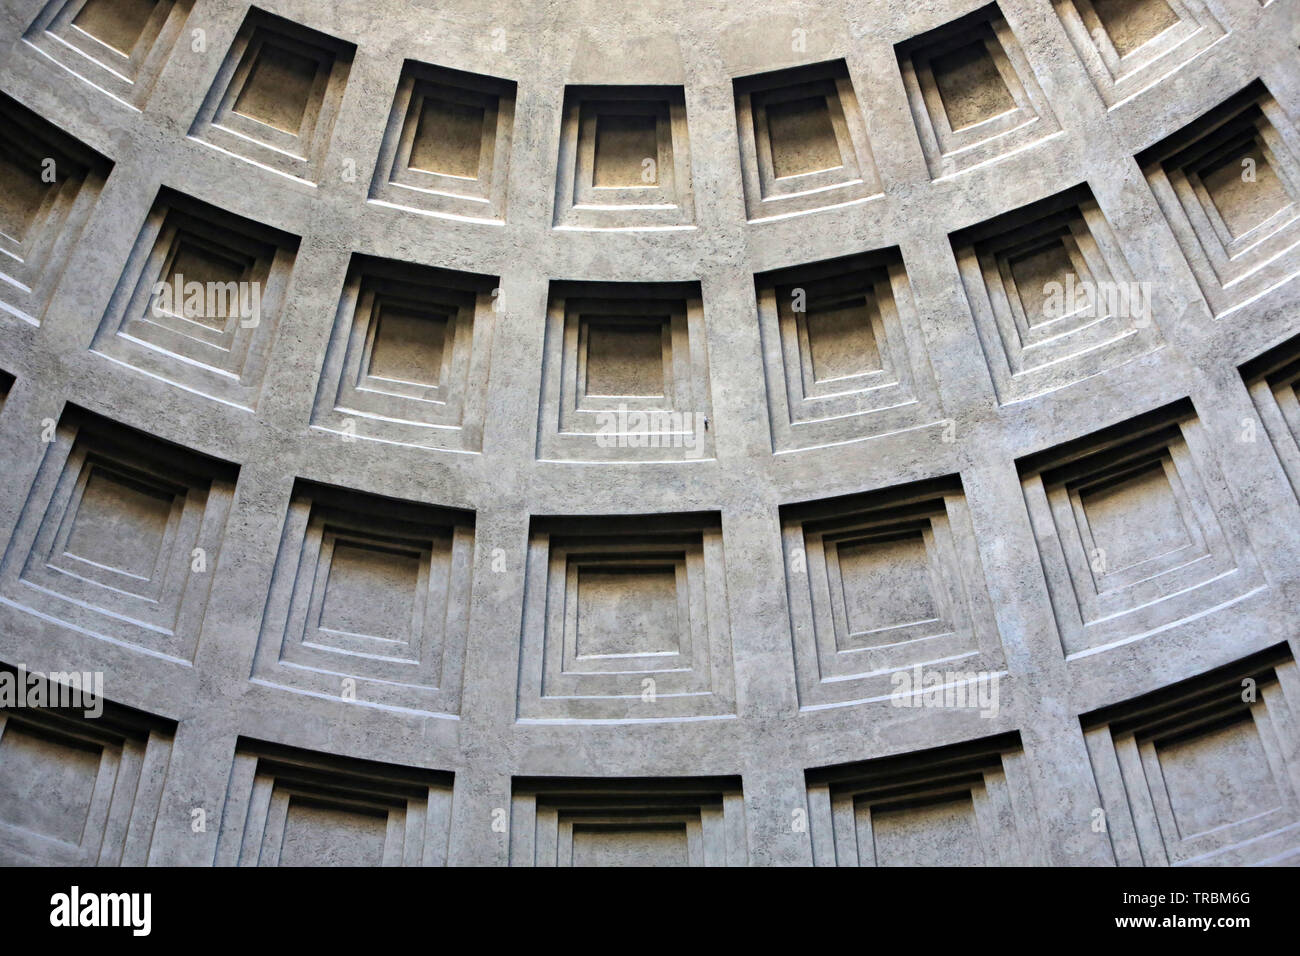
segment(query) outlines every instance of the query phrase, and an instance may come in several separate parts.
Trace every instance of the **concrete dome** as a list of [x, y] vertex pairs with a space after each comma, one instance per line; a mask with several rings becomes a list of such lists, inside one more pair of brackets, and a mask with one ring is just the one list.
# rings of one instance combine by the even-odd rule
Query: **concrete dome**
[[1300, 56], [1290, 0], [973, 0], [692, 3], [232, 0], [10, 0], [0, 11], [0, 543], [0, 863], [114, 864], [953, 864], [1156, 865], [1295, 861], [1300, 850], [1300, 681], [1295, 662], [1300, 594]]

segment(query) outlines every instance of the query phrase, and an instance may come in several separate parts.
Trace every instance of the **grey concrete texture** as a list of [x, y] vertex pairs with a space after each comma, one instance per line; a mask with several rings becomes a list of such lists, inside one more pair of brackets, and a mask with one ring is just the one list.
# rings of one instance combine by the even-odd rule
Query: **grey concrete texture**
[[[973, 0], [782, 2], [399, 0], [0, 0], [0, 542], [0, 663], [40, 674], [103, 673], [104, 717], [81, 720], [24, 706], [0, 710], [0, 863], [543, 865], [1227, 864], [1300, 861], [1300, 404], [1300, 2], [1296, 0]], [[256, 307], [193, 315], [157, 304], [155, 281], [184, 274], [256, 290]], [[1094, 311], [1050, 298], [1081, 285], [1122, 293]]]

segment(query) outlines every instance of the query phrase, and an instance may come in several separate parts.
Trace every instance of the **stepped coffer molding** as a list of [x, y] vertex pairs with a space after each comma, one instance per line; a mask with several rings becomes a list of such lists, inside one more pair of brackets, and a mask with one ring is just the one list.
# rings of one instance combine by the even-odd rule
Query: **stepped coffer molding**
[[1054, 0], [1055, 7], [1074, 47], [1107, 106], [1113, 108], [1176, 74], [1226, 34], [1224, 29], [1209, 7], [1203, 0]]
[[755, 277], [774, 451], [783, 452], [860, 440], [933, 425], [943, 419], [915, 300], [899, 250], [891, 249], [770, 272]]
[[287, 177], [311, 183], [319, 182], [322, 163], [330, 142], [356, 50], [355, 46], [252, 7], [190, 130], [190, 135], [222, 151]]
[[228, 213], [164, 186], [150, 210], [92, 342], [92, 348], [101, 355], [179, 387], [249, 411], [258, 401], [300, 239]]
[[777, 218], [839, 204], [864, 200], [882, 192], [868, 136], [868, 129], [843, 60], [738, 78], [734, 82], [737, 120], [747, 212], [750, 220]]
[[1130, 266], [1115, 233], [1088, 186], [1084, 184], [953, 234], [950, 238], [983, 349], [1001, 401], [1006, 404], [1067, 387], [1161, 347], [1162, 341], [1153, 313], [1150, 281], [1141, 281]]
[[218, 842], [217, 866], [437, 866], [445, 864], [453, 775], [446, 772], [397, 767], [367, 760], [325, 756], [241, 737], [234, 758]]
[[747, 862], [743, 801], [739, 778], [555, 779], [516, 777], [512, 791], [510, 863], [514, 866], [560, 867], [679, 866], [739, 866]]
[[932, 179], [942, 179], [987, 163], [1059, 132], [1060, 126], [1017, 39], [995, 2], [897, 46], [896, 51], [911, 111]]
[[1108, 835], [1119, 865], [1152, 866], [1278, 864], [1292, 858], [1300, 844], [1300, 767], [1293, 705], [1300, 693], [1300, 674], [1285, 644], [1175, 685], [1081, 716], [1088, 749], [1106, 815]]
[[1300, 134], [1261, 81], [1257, 81], [1136, 157], [1195, 275], [1200, 290], [1216, 316], [1222, 317], [1295, 277], [1298, 269], [1294, 252], [1300, 244]]
[[405, 504], [301, 481], [295, 486], [266, 606], [253, 678], [286, 687], [356, 702], [455, 714], [459, 709], [474, 542], [474, 515], [452, 510]]
[[896, 672], [932, 665], [968, 672], [996, 673], [1004, 667], [1001, 647], [986, 590], [974, 530], [959, 479], [948, 478], [855, 496], [783, 506], [781, 514], [791, 622], [801, 707], [814, 709], [890, 698], [896, 688]]
[[689, 717], [723, 716], [734, 712], [735, 699], [726, 572], [721, 529], [716, 514], [643, 516], [632, 518], [533, 518], [528, 553], [528, 598], [523, 612], [518, 718], [543, 721], [573, 719], [643, 721]]
[[[0, 866], [143, 866], [150, 862], [157, 816], [174, 743], [175, 722], [100, 699], [98, 714], [53, 706], [31, 707], [0, 706]], [[0, 679], [21, 680], [34, 696], [39, 682], [41, 699], [49, 702], [68, 692], [51, 685], [50, 678], [0, 663]]]
[[1001, 736], [849, 765], [819, 768], [807, 772], [809, 812], [816, 866], [906, 866], [929, 865], [986, 866], [1042, 866], [1037, 818], [1019, 736], [1013, 732]]
[[136, 109], [143, 110], [166, 62], [181, 39], [195, 0], [51, 0], [25, 33], [24, 40], [52, 61], [96, 89]]
[[566, 90], [554, 224], [561, 228], [679, 228], [693, 225], [694, 216], [687, 121], [683, 91], [676, 87], [571, 87]]
[[445, 451], [478, 452], [481, 448], [491, 347], [497, 318], [499, 279], [358, 256], [348, 270], [319, 384], [313, 415], [313, 427], [351, 440], [359, 439]]
[[114, 164], [7, 96], [0, 94], [0, 317], [38, 325]]
[[369, 198], [373, 201], [438, 216], [497, 222], [504, 220], [516, 93], [515, 82], [409, 61], [404, 64]]
[[179, 662], [193, 661], [220, 553], [239, 468], [233, 465], [162, 441], [89, 412], [69, 406], [53, 430], [16, 527], [0, 561], [0, 603], [37, 618], [57, 620], [91, 639], [127, 644], [144, 653]]
[[1069, 658], [1109, 650], [1182, 626], [1194, 640], [1211, 640], [1212, 619], [1232, 613], [1249, 619], [1263, 598], [1264, 577], [1237, 506], [1227, 494], [1216, 447], [1210, 442], [1191, 402], [1184, 400], [1019, 461], [1025, 498], [1047, 579], [1063, 650]]
[[698, 283], [625, 283], [557, 282], [551, 285], [545, 332], [537, 458], [556, 461], [696, 462], [712, 457], [713, 439], [707, 423], [712, 411], [705, 317]]

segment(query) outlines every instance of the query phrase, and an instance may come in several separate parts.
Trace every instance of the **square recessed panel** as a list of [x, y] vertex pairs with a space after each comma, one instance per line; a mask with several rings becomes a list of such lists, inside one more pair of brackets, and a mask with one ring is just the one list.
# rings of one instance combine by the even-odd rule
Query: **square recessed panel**
[[238, 282], [244, 277], [248, 267], [248, 260], [234, 257], [193, 241], [187, 235], [178, 241], [171, 263], [171, 273], [165, 278], [172, 279], [183, 277], [186, 283], [193, 281], [204, 284]]
[[872, 810], [871, 827], [877, 866], [984, 866], [987, 862], [969, 792], [957, 797], [903, 808]]
[[420, 553], [368, 546], [339, 539], [334, 544], [327, 579], [320, 626], [325, 629], [376, 637], [397, 642], [410, 642], [420, 581]]
[[68, 555], [142, 578], [148, 578], [155, 569], [175, 499], [173, 494], [101, 468], [96, 468], [92, 472], [83, 492], [66, 545]]
[[579, 566], [577, 576], [577, 653], [579, 657], [619, 656], [678, 653], [681, 645], [678, 617], [677, 569], [671, 565], [636, 568], [604, 569], [597, 565], [588, 567]]
[[839, 168], [843, 165], [841, 152], [825, 96], [805, 98], [770, 104], [766, 110], [774, 174], [779, 179]]
[[55, 703], [63, 695], [46, 676], [0, 665], [7, 678], [27, 683], [28, 694], [43, 693], [44, 705], [31, 696], [26, 704], [0, 710], [0, 866], [79, 867], [145, 866], [148, 858], [170, 754], [174, 725], [102, 699], [99, 713], [85, 713], [80, 706], [61, 708]]
[[1187, 546], [1191, 542], [1176, 497], [1162, 466], [1158, 463], [1082, 491], [1080, 497], [1098, 559], [1110, 570], [1122, 570]]
[[930, 60], [930, 67], [951, 128], [957, 131], [997, 117], [1015, 108], [1016, 104], [988, 49], [981, 39], [937, 56]]
[[665, 393], [664, 356], [663, 352], [664, 322], [640, 323], [587, 321], [586, 394], [592, 396], [662, 397]]
[[73, 25], [123, 54], [129, 55], [141, 38], [150, 19], [158, 6], [158, 0], [87, 0], [72, 20]]
[[688, 229], [694, 222], [693, 193], [689, 157], [689, 136], [683, 89], [669, 86], [573, 86], [566, 88], [553, 224], [557, 227], [571, 229]]
[[994, 2], [954, 21], [898, 44], [895, 49], [913, 117], [932, 179], [945, 178], [1015, 153], [1061, 130], [1016, 37]]
[[837, 544], [836, 555], [850, 635], [860, 635], [937, 618], [937, 610], [930, 583], [930, 559], [920, 533], [881, 540], [847, 540]]
[[289, 801], [278, 865], [289, 867], [317, 866], [328, 867], [377, 867], [383, 863], [389, 815], [375, 812], [369, 813], [293, 797]]
[[538, 459], [568, 461], [699, 461], [712, 456], [712, 434], [706, 426], [711, 404], [703, 315], [697, 283], [615, 283], [553, 282], [545, 335], [540, 427], [537, 444]]
[[516, 86], [514, 82], [432, 66], [409, 60], [404, 65], [370, 190], [370, 201], [434, 215], [492, 223], [504, 221]]
[[664, 694], [701, 693], [709, 684], [698, 663], [718, 653], [707, 632], [708, 621], [692, 620], [691, 600], [698, 597], [697, 551], [692, 540], [680, 546], [649, 541], [642, 555], [630, 549], [604, 553], [588, 547], [557, 547], [552, 558], [552, 593], [558, 608], [547, 618], [559, 642], [544, 659], [543, 694], [550, 697], [579, 696], [584, 685], [630, 686], [649, 675], [653, 686], [662, 681]]
[[[152, 475], [90, 457], [84, 460], [59, 527], [54, 533], [46, 568], [153, 602], [164, 584], [160, 574], [167, 560], [176, 558], [173, 552], [177, 515], [185, 510], [187, 497]], [[80, 582], [65, 582], [71, 587]]]
[[435, 387], [439, 385], [442, 377], [448, 322], [447, 315], [394, 306], [382, 309], [374, 336], [368, 373], [372, 377]]
[[[36, 582], [49, 571], [61, 576], [61, 592], [74, 599], [88, 590], [113, 607], [121, 600], [148, 618], [175, 610], [166, 592], [176, 587], [179, 570], [176, 549], [179, 541], [189, 540], [203, 505], [202, 491], [193, 493], [149, 470], [130, 467], [126, 462], [88, 453], [74, 482], [69, 474], [67, 484], [73, 485], [62, 521], [40, 540], [40, 550], [49, 549], [44, 569], [30, 561], [25, 580]], [[94, 588], [108, 589], [108, 595]]]
[[[171, 313], [224, 333], [231, 318], [239, 318], [239, 299], [238, 286], [256, 266], [256, 261], [243, 257], [237, 258], [231, 253], [224, 254], [211, 246], [200, 244], [189, 236], [181, 235], [173, 247], [169, 268], [159, 277], [161, 282], [170, 283], [172, 291]], [[207, 291], [218, 287], [236, 290], [234, 295], [209, 295]], [[201, 295], [195, 296], [190, 293], [192, 282], [202, 286]], [[152, 308], [165, 309], [166, 303], [155, 299]]]
[[1023, 255], [1008, 258], [1008, 265], [1014, 282], [1016, 294], [1030, 326], [1045, 324], [1054, 318], [1049, 313], [1053, 286], [1063, 290], [1070, 281], [1079, 282], [1080, 278], [1066, 246], [1060, 237], [1053, 236], [1043, 245]]
[[0, 737], [0, 823], [72, 846], [80, 844], [90, 813], [101, 761], [101, 748], [69, 738], [50, 736], [31, 731], [15, 722], [7, 722]]
[[881, 358], [873, 331], [870, 312], [864, 299], [810, 312], [806, 319], [810, 358], [815, 382], [822, 383], [867, 374], [881, 369]]
[[1179, 22], [1179, 17], [1165, 0], [1092, 0], [1093, 9], [1120, 57], [1125, 57]]
[[452, 102], [429, 96], [424, 99], [411, 150], [409, 164], [411, 168], [437, 174], [468, 179], [477, 179], [480, 172], [485, 129], [485, 109], [481, 106]]
[[0, 710], [0, 866], [67, 866], [84, 867], [143, 866], [147, 863], [174, 732], [172, 723], [102, 700], [99, 713], [84, 713], [81, 707], [61, 708], [55, 703], [62, 695], [48, 676], [0, 665], [6, 678], [28, 683], [28, 694], [42, 693], [45, 705], [30, 696], [26, 705]]
[[[45, 455], [11, 545], [0, 566], [0, 601], [93, 637], [174, 661], [192, 661], [221, 547], [237, 469], [226, 463], [159, 441], [69, 406]], [[205, 570], [196, 570], [195, 557], [201, 551]]]
[[247, 15], [189, 131], [191, 136], [220, 150], [293, 179], [315, 184], [331, 139], [355, 51], [352, 44], [254, 8]]
[[[1121, 457], [1115, 465], [1095, 471], [1057, 491], [1054, 503], [1060, 522], [1078, 530], [1078, 546], [1086, 557], [1090, 581], [1104, 602], [1113, 599], [1118, 591], [1146, 582], [1172, 570], [1195, 568], [1209, 559], [1216, 527], [1208, 538], [1194, 509], [1190, 508], [1174, 457], [1170, 454], [1147, 454]], [[1085, 566], [1081, 554], [1071, 545], [1071, 558], [1077, 568]]]
[[598, 116], [596, 122], [594, 161], [594, 186], [604, 188], [618, 188], [658, 185], [658, 118], [652, 114], [630, 115], [608, 112]]
[[[720, 531], [703, 516], [664, 515], [651, 518], [568, 519], [534, 518], [529, 550], [526, 599], [522, 619], [518, 718], [525, 721], [612, 720], [642, 721], [726, 715], [735, 709], [724, 561]], [[565, 528], [564, 534], [550, 534], [552, 526]]]
[[233, 370], [249, 357], [243, 348], [253, 341], [247, 330], [261, 323], [261, 293], [266, 287], [260, 277], [265, 274], [266, 260], [275, 256], [268, 251], [264, 258], [246, 256], [236, 249], [236, 240], [229, 236], [224, 244], [210, 242], [202, 230], [176, 220], [164, 226], [151, 258], [163, 260], [152, 285], [140, 290], [148, 295], [139, 323], [136, 338], [219, 371]]
[[282, 47], [272, 42], [266, 42], [252, 65], [248, 76], [235, 101], [233, 109], [243, 115], [296, 136], [300, 129], [311, 99], [319, 64], [315, 59]]
[[1285, 187], [1270, 164], [1264, 152], [1258, 145], [1233, 152], [1219, 166], [1201, 170], [1200, 179], [1233, 238], [1246, 235], [1281, 211], [1292, 202]]
[[0, 867], [139, 867], [147, 864], [171, 751], [175, 724], [100, 698], [98, 712], [86, 712], [82, 706], [59, 707], [65, 691], [81, 675], [81, 686], [89, 688], [91, 673], [42, 674], [0, 664], [5, 679], [27, 687], [28, 701], [0, 709]]
[[1247, 714], [1229, 724], [1157, 745], [1156, 752], [1164, 785], [1168, 792], [1171, 811], [1181, 837], [1185, 839], [1249, 819], [1276, 808], [1283, 803], [1272, 773], [1258, 730]]
[[791, 634], [801, 708], [810, 709], [853, 705], [886, 698], [895, 687], [890, 672], [941, 661], [971, 671], [996, 672], [1002, 667], [1003, 655], [964, 497], [955, 478], [842, 498], [785, 505], [781, 509]]
[[871, 198], [882, 191], [868, 139], [866, 123], [843, 60], [738, 78], [733, 81], [747, 214], [751, 222], [794, 214]]

